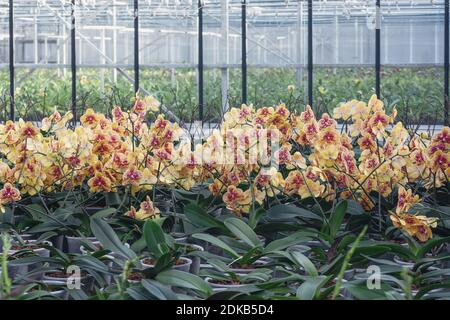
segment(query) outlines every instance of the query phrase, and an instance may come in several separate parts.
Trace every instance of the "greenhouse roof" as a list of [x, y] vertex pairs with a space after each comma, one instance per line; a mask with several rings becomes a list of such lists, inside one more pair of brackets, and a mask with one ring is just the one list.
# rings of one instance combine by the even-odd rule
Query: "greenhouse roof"
[[[197, 2], [192, 0], [139, 0], [140, 24], [152, 26], [160, 24], [175, 26], [179, 20], [192, 18], [194, 23], [197, 16]], [[122, 26], [131, 23], [133, 18], [133, 0], [76, 0], [76, 15], [84, 24], [101, 26], [110, 24], [115, 10], [117, 15], [117, 23]], [[302, 5], [305, 18], [307, 1], [279, 0], [248, 0], [247, 5], [247, 19], [254, 24], [263, 25], [294, 23], [298, 21]], [[71, 12], [70, 0], [15, 0], [14, 5], [14, 15], [16, 24], [34, 24], [36, 18], [40, 25], [54, 25], [61, 17], [68, 18]], [[375, 1], [361, 0], [344, 0], [340, 1], [314, 0], [314, 23], [319, 23], [333, 18], [337, 16], [341, 19], [350, 19], [354, 17], [365, 17], [375, 14]], [[443, 14], [443, 0], [381, 0], [383, 18], [391, 17], [400, 19], [409, 17], [429, 15], [431, 17]], [[221, 15], [221, 0], [204, 0], [204, 8], [205, 24], [219, 23]], [[241, 0], [228, 0], [230, 22], [241, 20]], [[0, 22], [6, 25], [8, 18], [8, 0], [0, 0]]]

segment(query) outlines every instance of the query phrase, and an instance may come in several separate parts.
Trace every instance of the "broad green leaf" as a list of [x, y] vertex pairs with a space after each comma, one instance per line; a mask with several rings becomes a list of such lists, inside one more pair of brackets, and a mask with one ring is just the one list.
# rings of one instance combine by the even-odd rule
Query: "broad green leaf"
[[191, 237], [198, 239], [208, 242], [224, 250], [231, 255], [236, 258], [239, 258], [240, 256], [239, 254], [224, 242], [218, 238], [208, 234], [195, 234]]
[[165, 286], [158, 282], [153, 280], [147, 279], [143, 279], [141, 282], [142, 286], [151, 294], [155, 296], [158, 300], [177, 300], [177, 296], [176, 295], [169, 287]]
[[421, 247], [419, 249], [417, 255], [417, 257], [421, 258], [425, 256], [426, 253], [435, 247], [440, 245], [444, 243], [450, 243], [450, 237], [446, 237], [442, 238], [438, 238], [432, 239], [430, 240]]
[[274, 221], [279, 220], [291, 220], [296, 218], [300, 218], [314, 220], [323, 221], [322, 217], [321, 217], [309, 210], [304, 209], [293, 205], [289, 205], [281, 204], [282, 205], [277, 205], [270, 208], [267, 212], [267, 216], [270, 220]]
[[361, 204], [356, 201], [352, 200], [346, 200], [347, 202], [347, 213], [351, 215], [361, 215], [365, 212]]
[[204, 209], [194, 203], [190, 203], [184, 207], [184, 213], [188, 220], [193, 224], [198, 227], [207, 228], [214, 228], [225, 229], [224, 224], [207, 213]]
[[101, 243], [103, 247], [130, 260], [136, 258], [136, 254], [130, 249], [125, 246], [120, 240], [113, 229], [109, 225], [108, 223], [100, 219], [92, 219], [90, 224], [92, 232], [96, 238]]
[[159, 273], [156, 277], [156, 280], [164, 284], [170, 285], [183, 288], [192, 289], [200, 292], [206, 297], [212, 294], [213, 291], [207, 282], [201, 278], [195, 275], [185, 272], [177, 270], [170, 270]]
[[143, 227], [143, 232], [144, 236], [148, 249], [150, 253], [154, 258], [158, 258], [169, 250], [168, 249], [164, 232], [159, 224], [151, 219], [146, 221]]
[[334, 239], [338, 232], [345, 216], [347, 208], [347, 201], [344, 200], [339, 203], [336, 207], [330, 218], [329, 222], [330, 236], [330, 243], [334, 243]]
[[108, 192], [110, 193], [105, 193], [105, 200], [107, 205], [110, 206], [120, 205], [121, 204], [121, 200], [118, 193], [116, 192]]
[[107, 217], [115, 213], [118, 210], [115, 208], [107, 208], [102, 210], [101, 210], [95, 213], [91, 218], [94, 219]]
[[262, 245], [261, 241], [256, 234], [243, 220], [236, 218], [229, 218], [224, 221], [225, 225], [235, 236], [243, 241], [250, 246], [258, 247]]
[[368, 289], [366, 284], [365, 283], [363, 284], [348, 284], [344, 287], [357, 299], [362, 300], [386, 300], [386, 296], [385, 293], [390, 290], [394, 290], [392, 288], [387, 285], [381, 284], [382, 288], [380, 289]]
[[308, 279], [300, 285], [298, 289], [296, 294], [299, 299], [304, 300], [312, 300], [316, 295], [319, 289], [325, 285], [331, 277], [330, 275], [329, 277], [323, 276], [316, 276], [318, 277], [313, 277], [309, 279]]
[[311, 238], [306, 237], [304, 233], [300, 231], [283, 238], [275, 240], [268, 244], [265, 248], [263, 252], [264, 253], [266, 254], [274, 251], [281, 250], [296, 244], [299, 242], [303, 241], [307, 241], [311, 239]]
[[303, 267], [306, 273], [311, 276], [318, 276], [318, 272], [316, 268], [309, 258], [302, 254], [300, 251], [293, 250], [289, 252], [295, 262]]

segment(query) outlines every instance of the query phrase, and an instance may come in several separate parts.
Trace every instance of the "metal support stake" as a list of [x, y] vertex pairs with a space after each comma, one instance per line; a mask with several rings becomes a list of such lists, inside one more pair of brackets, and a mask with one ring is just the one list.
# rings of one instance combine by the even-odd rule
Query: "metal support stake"
[[313, 106], [313, 2], [312, 0], [308, 0], [308, 102], [311, 107]]
[[134, 0], [134, 74], [135, 78], [134, 85], [135, 92], [136, 94], [139, 90], [139, 37], [139, 17], [138, 0]]
[[228, 103], [229, 81], [229, 72], [228, 68], [229, 60], [229, 0], [221, 0], [221, 15], [222, 19], [221, 24], [221, 35], [220, 44], [221, 42], [222, 63], [226, 66], [221, 69], [221, 84], [222, 106], [222, 114], [228, 110]]
[[202, 0], [198, 0], [198, 89], [199, 115], [199, 119], [203, 124], [203, 118], [204, 98], [203, 94], [204, 78], [204, 72], [203, 49], [203, 15]]
[[75, 0], [72, 0], [71, 3], [71, 67], [72, 79], [71, 77], [72, 85], [72, 89], [71, 106], [73, 117], [73, 121], [74, 127], [77, 123], [76, 102], [76, 94], [77, 96], [76, 89], [76, 41], [75, 18]]
[[381, 60], [380, 56], [381, 48], [381, 15], [380, 0], [376, 0], [376, 18], [375, 16], [376, 22], [375, 20], [376, 25], [375, 44], [375, 61], [376, 83], [376, 94], [380, 99], [380, 94], [381, 72]]
[[450, 53], [449, 38], [450, 33], [449, 28], [450, 13], [449, 10], [449, 0], [445, 0], [445, 20], [444, 37], [445, 35], [444, 44], [444, 67], [445, 71], [444, 92], [445, 96], [444, 115], [444, 124], [449, 126], [449, 68], [449, 57]]
[[15, 78], [14, 55], [14, 26], [13, 22], [14, 18], [13, 4], [13, 0], [9, 0], [9, 61], [10, 83], [10, 119], [14, 121], [15, 117], [14, 111], [15, 101], [14, 97], [15, 89]]
[[247, 103], [247, 36], [246, 13], [246, 0], [241, 0], [241, 25], [242, 31], [241, 38], [242, 42], [241, 53], [241, 60], [242, 80], [242, 103]]

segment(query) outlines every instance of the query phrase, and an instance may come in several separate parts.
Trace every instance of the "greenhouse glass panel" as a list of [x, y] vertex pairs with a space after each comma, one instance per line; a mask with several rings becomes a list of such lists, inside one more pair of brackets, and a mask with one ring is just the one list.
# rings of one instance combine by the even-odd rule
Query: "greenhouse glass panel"
[[396, 105], [399, 119], [406, 123], [415, 126], [419, 123], [431, 125], [442, 122], [444, 113], [444, 101], [442, 93], [444, 89], [444, 70], [443, 66], [444, 42], [444, 1], [434, 1], [431, 6], [425, 2], [418, 2], [413, 5], [404, 3], [395, 6], [386, 1], [382, 5], [383, 18], [381, 32], [381, 53], [382, 69], [381, 94], [389, 111]]

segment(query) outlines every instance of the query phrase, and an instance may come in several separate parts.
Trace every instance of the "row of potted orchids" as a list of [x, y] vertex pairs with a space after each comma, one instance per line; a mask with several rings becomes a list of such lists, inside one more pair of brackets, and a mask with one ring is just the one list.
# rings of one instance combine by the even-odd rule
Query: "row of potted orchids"
[[[160, 115], [154, 115], [159, 105], [155, 98], [138, 96], [129, 112], [116, 107], [110, 118], [89, 108], [75, 128], [69, 126], [70, 113], [63, 116], [56, 112], [38, 126], [21, 120], [0, 125], [0, 179], [1, 229], [3, 234], [1, 289], [4, 297], [27, 299], [49, 297], [84, 299], [145, 299], [206, 298], [215, 295], [232, 299], [244, 295], [260, 298], [417, 298], [441, 298], [447, 296], [449, 214], [448, 186], [450, 130], [446, 126], [433, 135], [408, 131], [400, 122], [395, 122], [395, 110], [387, 114], [382, 102], [374, 95], [368, 103], [353, 100], [338, 106], [332, 116], [325, 114], [318, 120], [308, 105], [300, 114], [290, 112], [285, 105], [259, 108], [247, 105], [227, 111], [219, 128], [196, 143], [186, 138], [186, 132]], [[374, 291], [366, 288], [367, 269], [376, 263], [383, 279], [383, 287]]]

